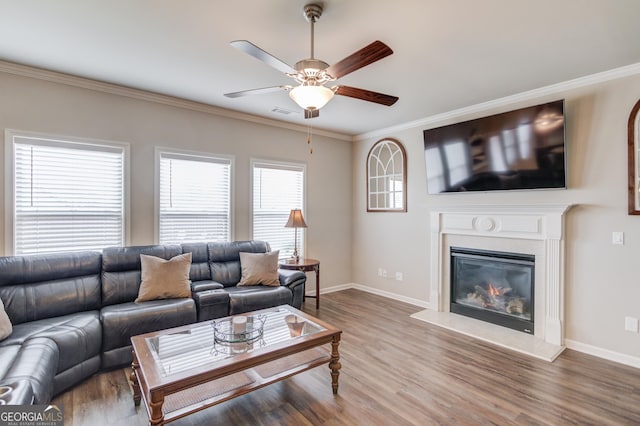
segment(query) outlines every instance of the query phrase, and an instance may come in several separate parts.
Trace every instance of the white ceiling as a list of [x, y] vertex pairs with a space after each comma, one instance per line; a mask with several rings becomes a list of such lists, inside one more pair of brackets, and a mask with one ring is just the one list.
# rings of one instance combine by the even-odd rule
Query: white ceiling
[[[640, 62], [640, 0], [324, 0], [325, 10], [316, 27], [315, 57], [332, 64], [377, 39], [389, 44], [395, 54], [340, 79], [338, 83], [398, 96], [400, 100], [391, 108], [337, 95], [312, 122], [314, 127], [352, 135], [356, 135], [588, 75]], [[301, 12], [306, 0], [0, 0], [0, 59], [175, 96], [264, 117], [307, 125], [300, 110], [284, 92], [233, 99], [224, 98], [223, 93], [293, 83], [289, 77], [228, 45], [231, 40], [246, 39], [291, 65], [309, 56], [310, 29]], [[271, 112], [276, 107], [297, 112], [287, 116]]]

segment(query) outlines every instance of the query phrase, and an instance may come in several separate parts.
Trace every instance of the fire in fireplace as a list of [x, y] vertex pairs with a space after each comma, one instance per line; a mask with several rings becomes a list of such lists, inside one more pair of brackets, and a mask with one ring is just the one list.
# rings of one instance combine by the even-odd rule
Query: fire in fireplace
[[533, 313], [534, 289], [534, 268], [535, 256], [530, 255], [451, 247], [451, 296], [450, 311], [524, 332], [533, 334], [534, 317]]

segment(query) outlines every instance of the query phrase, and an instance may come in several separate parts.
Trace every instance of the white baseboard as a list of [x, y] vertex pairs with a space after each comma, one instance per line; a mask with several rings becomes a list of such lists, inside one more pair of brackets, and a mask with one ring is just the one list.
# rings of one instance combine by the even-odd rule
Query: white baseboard
[[601, 358], [640, 369], [640, 358], [605, 349], [569, 339], [565, 339], [565, 345], [567, 348], [581, 352]]
[[[564, 343], [567, 348], [593, 356], [636, 368], [640, 368], [640, 357], [628, 355], [565, 338]], [[429, 309], [430, 307], [429, 302], [403, 296], [390, 292], [373, 288], [365, 285], [354, 283], [348, 283], [321, 289], [320, 295], [350, 289], [355, 289], [413, 305]], [[313, 296], [316, 292], [308, 292], [305, 294]]]
[[[348, 283], [321, 289], [320, 295], [350, 289], [354, 289], [378, 295], [391, 299], [403, 302], [423, 308], [429, 308], [429, 302], [403, 296], [390, 292], [373, 288], [368, 286], [355, 283]], [[315, 296], [315, 291], [305, 293], [308, 296]]]

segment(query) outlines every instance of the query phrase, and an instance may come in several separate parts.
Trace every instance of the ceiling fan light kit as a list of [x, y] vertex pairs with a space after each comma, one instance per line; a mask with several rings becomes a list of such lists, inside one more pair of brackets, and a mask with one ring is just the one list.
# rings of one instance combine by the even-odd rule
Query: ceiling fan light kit
[[306, 85], [299, 85], [291, 90], [289, 93], [290, 98], [294, 100], [300, 107], [306, 110], [318, 110], [327, 104], [334, 96], [334, 91], [324, 86]]
[[288, 76], [296, 80], [299, 85], [295, 87], [287, 85], [248, 90], [224, 94], [225, 96], [233, 98], [249, 95], [267, 93], [284, 90], [289, 92], [289, 97], [305, 110], [305, 118], [319, 117], [319, 109], [326, 105], [336, 94], [388, 106], [393, 105], [398, 99], [397, 97], [358, 88], [338, 85], [328, 88], [324, 84], [338, 79], [352, 72], [394, 53], [386, 44], [376, 41], [331, 66], [325, 62], [314, 58], [314, 24], [320, 17], [323, 11], [323, 5], [315, 3], [311, 3], [304, 6], [303, 12], [306, 19], [311, 25], [311, 53], [310, 58], [299, 61], [292, 67], [248, 41], [244, 40], [238, 40], [231, 42], [232, 46], [250, 55], [283, 72]]

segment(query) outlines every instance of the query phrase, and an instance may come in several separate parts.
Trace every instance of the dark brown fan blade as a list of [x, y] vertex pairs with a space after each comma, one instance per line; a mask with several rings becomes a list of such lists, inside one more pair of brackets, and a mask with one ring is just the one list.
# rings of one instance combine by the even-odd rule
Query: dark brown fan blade
[[309, 119], [319, 117], [319, 110], [317, 109], [312, 110], [306, 109], [305, 108], [304, 113], [305, 119]]
[[291, 86], [283, 85], [285, 86], [275, 86], [263, 88], [253, 89], [236, 92], [229, 93], [225, 93], [224, 96], [231, 98], [236, 98], [251, 95], [263, 94], [275, 92], [284, 90], [287, 91], [291, 89]]
[[297, 74], [296, 70], [284, 62], [263, 50], [247, 40], [237, 40], [229, 43], [234, 47], [262, 61], [268, 65], [286, 74]]
[[338, 79], [352, 72], [392, 54], [394, 52], [386, 44], [380, 41], [374, 41], [374, 42], [338, 62], [327, 69], [327, 73], [336, 79]]
[[397, 97], [380, 93], [362, 89], [346, 86], [338, 86], [335, 92], [338, 95], [346, 96], [359, 99], [384, 105], [389, 106], [393, 105], [399, 98]]

